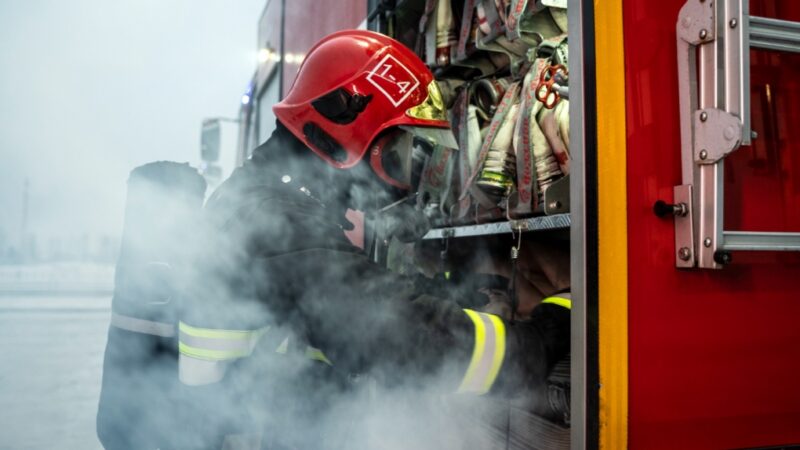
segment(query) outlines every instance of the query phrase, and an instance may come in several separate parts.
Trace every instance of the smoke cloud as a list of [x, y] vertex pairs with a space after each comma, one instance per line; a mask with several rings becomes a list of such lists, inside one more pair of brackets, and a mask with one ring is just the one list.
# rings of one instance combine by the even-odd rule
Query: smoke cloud
[[[481, 308], [503, 296], [487, 296], [484, 289], [504, 290], [512, 273], [506, 253], [512, 242], [509, 236], [449, 246], [445, 253], [441, 243], [405, 244], [387, 239], [397, 256], [389, 272], [343, 246], [344, 207], [356, 205], [375, 211], [397, 200], [396, 192], [378, 189], [373, 174], [365, 170], [337, 171], [284, 145], [258, 153], [212, 196], [201, 213], [197, 182], [186, 167], [179, 167], [180, 177], [157, 174], [136, 193], [129, 192], [123, 251], [118, 267], [115, 311], [167, 323], [183, 321], [195, 327], [234, 330], [262, 330], [247, 357], [216, 363], [217, 380], [195, 385], [178, 384], [177, 338], [140, 337], [110, 329], [104, 389], [115, 393], [102, 399], [98, 420], [100, 434], [108, 448], [131, 432], [154, 448], [278, 448], [371, 449], [510, 448], [514, 436], [529, 448], [531, 411], [540, 401], [528, 388], [512, 394], [481, 396], [455, 394], [472, 351], [471, 329], [447, 328], [447, 310], [441, 310], [442, 317], [423, 317], [410, 303], [458, 303], [460, 307]], [[550, 235], [543, 241], [526, 238], [518, 281], [522, 315], [528, 314], [540, 298], [568, 287], [569, 259], [564, 241]], [[392, 210], [389, 229], [397, 230], [404, 221], [418, 227], [414, 197]], [[156, 276], [151, 263], [165, 259], [170, 268], [164, 276]], [[309, 357], [307, 346], [323, 349], [326, 361]], [[108, 366], [115, 361], [127, 369], [119, 372]], [[442, 278], [445, 271], [454, 273], [449, 281]], [[339, 252], [317, 250], [339, 246]]]

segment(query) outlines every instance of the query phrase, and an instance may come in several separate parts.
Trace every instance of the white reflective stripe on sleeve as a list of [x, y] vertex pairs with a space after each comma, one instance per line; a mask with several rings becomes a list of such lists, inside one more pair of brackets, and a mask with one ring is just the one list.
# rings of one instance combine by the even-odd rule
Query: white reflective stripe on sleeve
[[181, 352], [179, 355], [179, 379], [182, 384], [189, 386], [199, 386], [211, 384], [218, 382], [224, 377], [229, 361], [215, 361], [197, 358], [187, 355]]
[[111, 319], [111, 325], [122, 330], [163, 337], [172, 337], [176, 334], [174, 324], [147, 320], [141, 319], [112, 312]]
[[505, 326], [500, 318], [491, 314], [481, 313], [467, 309], [463, 310], [475, 325], [475, 341], [472, 356], [468, 368], [458, 389], [460, 393], [484, 394], [489, 391], [499, 372], [504, 358], [506, 341]]

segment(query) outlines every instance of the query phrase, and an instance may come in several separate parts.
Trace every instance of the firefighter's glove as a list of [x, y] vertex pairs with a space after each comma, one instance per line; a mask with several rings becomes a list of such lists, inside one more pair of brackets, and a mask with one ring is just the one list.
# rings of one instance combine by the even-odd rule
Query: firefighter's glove
[[512, 308], [511, 301], [506, 290], [483, 288], [478, 291], [488, 297], [488, 303], [480, 309], [484, 312], [496, 315], [507, 321], [511, 320], [512, 316]]

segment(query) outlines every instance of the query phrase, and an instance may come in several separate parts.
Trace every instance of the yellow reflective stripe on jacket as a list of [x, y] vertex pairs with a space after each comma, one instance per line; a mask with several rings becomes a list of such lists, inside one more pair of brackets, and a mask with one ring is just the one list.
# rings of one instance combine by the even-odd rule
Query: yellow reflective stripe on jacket
[[286, 337], [276, 349], [275, 352], [281, 354], [287, 354], [288, 350], [289, 341], [289, 337]]
[[[315, 347], [307, 346], [305, 352], [305, 357], [312, 360], [320, 361], [332, 366], [333, 364], [321, 350]], [[275, 351], [276, 353], [284, 355], [288, 353], [289, 337], [286, 337], [281, 343]]]
[[242, 330], [230, 330], [193, 327], [183, 322], [179, 322], [179, 352], [184, 355], [196, 358], [219, 361], [235, 359], [247, 356], [251, 353], [256, 343], [265, 332], [269, 330], [269, 327], [246, 331]]
[[183, 322], [179, 322], [179, 331], [191, 336], [204, 338], [219, 339], [239, 339], [244, 338], [250, 335], [255, 331], [263, 330], [263, 328], [258, 330], [235, 330], [215, 329], [194, 327]]
[[477, 312], [469, 309], [463, 310], [475, 325], [475, 342], [471, 359], [464, 377], [457, 392], [480, 394], [488, 392], [498, 375], [505, 355], [506, 341], [505, 325], [499, 317], [495, 315]]
[[[263, 334], [269, 331], [269, 326], [255, 330], [229, 330], [194, 327], [179, 321], [179, 353], [185, 356], [212, 361], [222, 361], [231, 360], [248, 356], [252, 353], [254, 347]], [[305, 351], [305, 356], [310, 359], [320, 361], [332, 366], [332, 363], [320, 349], [308, 346]], [[288, 353], [289, 339], [287, 336], [276, 349], [276, 353], [283, 354]]]
[[201, 359], [221, 361], [235, 359], [245, 357], [249, 355], [251, 351], [245, 350], [213, 350], [195, 347], [190, 346], [182, 342], [179, 342], [179, 352], [184, 355]]
[[557, 296], [552, 296], [542, 300], [542, 304], [554, 304], [571, 310], [571, 299], [563, 297]]
[[310, 346], [306, 348], [305, 356], [310, 359], [320, 361], [332, 366], [333, 365], [331, 362], [321, 350]]

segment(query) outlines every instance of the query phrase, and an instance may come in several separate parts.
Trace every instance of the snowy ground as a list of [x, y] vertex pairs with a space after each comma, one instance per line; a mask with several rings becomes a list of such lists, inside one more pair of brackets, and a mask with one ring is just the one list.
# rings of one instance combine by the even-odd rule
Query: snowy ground
[[96, 449], [101, 447], [95, 433], [95, 417], [100, 389], [102, 362], [110, 313], [110, 295], [92, 296], [20, 295], [0, 294], [0, 405], [0, 449]]
[[114, 265], [105, 264], [64, 262], [66, 263], [46, 263], [19, 265], [0, 265], [0, 296], [10, 293], [28, 293], [45, 294], [53, 292], [112, 292], [114, 280]]

